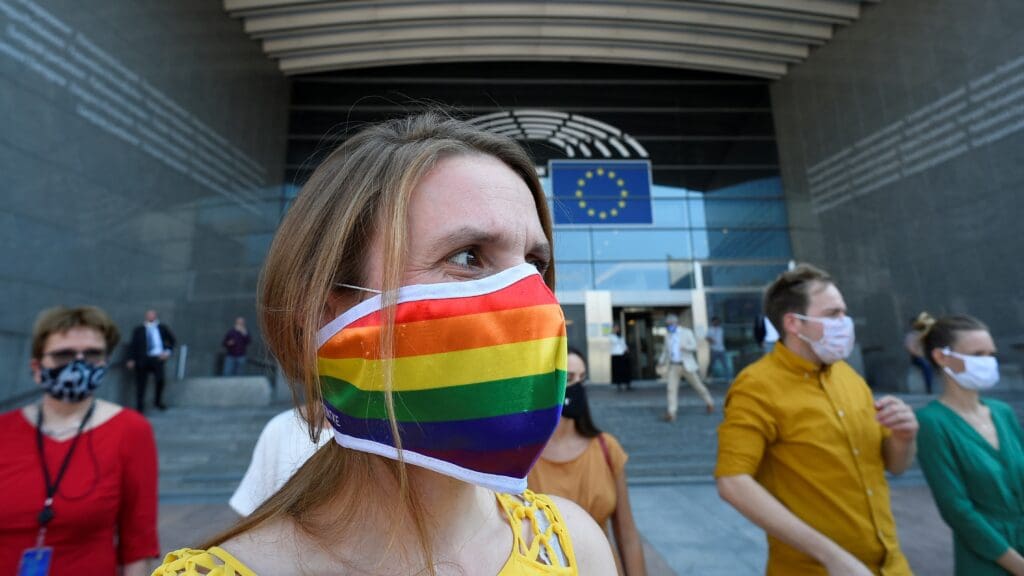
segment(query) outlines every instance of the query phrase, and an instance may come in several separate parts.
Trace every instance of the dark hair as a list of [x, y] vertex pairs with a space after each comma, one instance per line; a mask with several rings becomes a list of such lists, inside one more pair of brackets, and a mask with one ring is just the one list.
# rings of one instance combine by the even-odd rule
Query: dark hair
[[112, 353], [120, 339], [120, 334], [116, 325], [106, 312], [96, 306], [86, 306], [71, 308], [58, 306], [42, 311], [39, 315], [33, 328], [32, 345], [32, 358], [37, 360], [42, 358], [46, 341], [51, 335], [63, 333], [74, 328], [81, 327], [94, 329], [103, 336], [106, 346], [106, 351], [108, 355]]
[[809, 264], [802, 264], [779, 275], [766, 291], [764, 304], [765, 314], [779, 333], [784, 335], [783, 319], [786, 314], [795, 312], [802, 314], [806, 313], [809, 303], [809, 294], [816, 284], [830, 285], [835, 283], [827, 272]]
[[[586, 400], [581, 410], [580, 417], [574, 420], [576, 431], [582, 436], [588, 438], [595, 438], [603, 432], [594, 424], [589, 407], [589, 400]], [[568, 347], [568, 355], [576, 355], [583, 361], [585, 366], [587, 365], [586, 357], [577, 349], [573, 347]], [[583, 386], [585, 382], [581, 382], [577, 385]]]
[[930, 362], [937, 366], [931, 352], [936, 349], [950, 348], [954, 347], [960, 332], [971, 331], [988, 331], [988, 327], [978, 319], [968, 315], [953, 315], [941, 317], [937, 320], [933, 318], [926, 312], [922, 312], [915, 320], [914, 329], [921, 332], [921, 340], [925, 354]]

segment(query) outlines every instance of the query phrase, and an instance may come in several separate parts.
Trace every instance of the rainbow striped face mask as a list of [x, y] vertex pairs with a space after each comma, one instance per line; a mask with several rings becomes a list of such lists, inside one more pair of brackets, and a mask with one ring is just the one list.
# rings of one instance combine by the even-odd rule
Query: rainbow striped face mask
[[[525, 263], [480, 280], [401, 287], [398, 294], [392, 367], [394, 406], [405, 462], [503, 493], [520, 493], [526, 488], [526, 477], [559, 422], [566, 385], [566, 332], [562, 309], [534, 266]], [[379, 295], [354, 306], [319, 331], [318, 363], [326, 410], [338, 443], [348, 448], [395, 459], [399, 459], [385, 405], [384, 362], [380, 360], [381, 299]]]

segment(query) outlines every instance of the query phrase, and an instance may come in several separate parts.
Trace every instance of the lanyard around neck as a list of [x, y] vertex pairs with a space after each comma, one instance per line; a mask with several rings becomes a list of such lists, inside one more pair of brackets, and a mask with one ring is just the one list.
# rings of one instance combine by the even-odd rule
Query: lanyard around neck
[[74, 452], [85, 428], [95, 409], [96, 401], [93, 400], [79, 426], [68, 452], [61, 463], [55, 480], [51, 483], [51, 476], [45, 458], [43, 432], [43, 407], [40, 403], [37, 417], [36, 442], [38, 450], [46, 488], [46, 497], [43, 508], [38, 515], [38, 519], [41, 529], [45, 530], [46, 525], [53, 519], [54, 515], [52, 507], [53, 499], [66, 472]]

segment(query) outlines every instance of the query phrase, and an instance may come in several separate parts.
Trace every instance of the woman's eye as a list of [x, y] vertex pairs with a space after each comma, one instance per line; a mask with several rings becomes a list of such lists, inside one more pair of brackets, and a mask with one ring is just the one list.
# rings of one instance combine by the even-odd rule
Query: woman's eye
[[455, 253], [448, 257], [447, 261], [450, 263], [463, 268], [472, 268], [480, 265], [480, 260], [474, 249], [466, 249]]

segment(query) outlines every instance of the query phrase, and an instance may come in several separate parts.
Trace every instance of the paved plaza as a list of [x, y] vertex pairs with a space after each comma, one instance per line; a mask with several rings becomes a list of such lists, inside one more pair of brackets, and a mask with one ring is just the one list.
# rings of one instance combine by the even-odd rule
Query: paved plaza
[[[598, 425], [618, 437], [630, 456], [628, 470], [633, 510], [646, 545], [649, 573], [653, 576], [675, 575], [724, 576], [763, 573], [766, 551], [763, 534], [718, 497], [711, 477], [715, 454], [715, 432], [721, 413], [705, 415], [702, 402], [688, 390], [681, 395], [680, 420], [670, 425], [657, 419], [664, 407], [664, 387], [655, 382], [638, 382], [632, 392], [617, 392], [608, 387], [592, 386], [590, 398]], [[260, 409], [174, 409], [152, 416], [161, 450], [161, 543], [164, 551], [193, 544], [231, 524], [236, 517], [225, 502], [244, 471], [250, 451], [263, 422], [287, 406], [282, 404]], [[952, 574], [951, 532], [940, 518], [919, 470], [915, 469], [892, 481], [892, 501], [903, 548], [916, 574], [934, 576]], [[1004, 391], [1001, 396], [1021, 412], [1024, 394]], [[923, 396], [904, 396], [914, 407], [929, 401]], [[225, 438], [224, 445], [214, 450], [208, 445], [211, 437]], [[719, 404], [726, 388], [720, 385], [710, 388]]]

